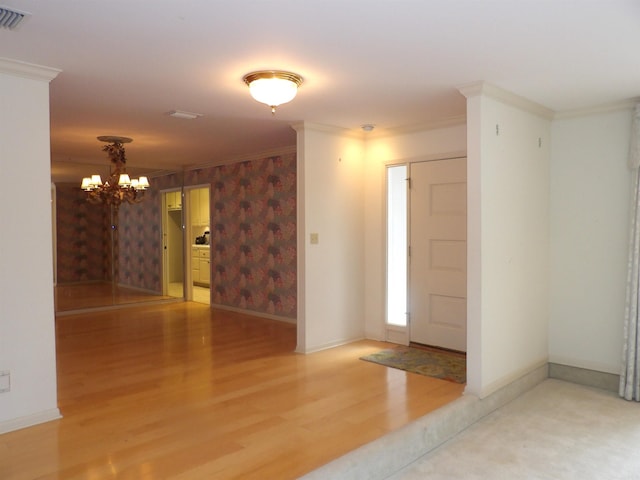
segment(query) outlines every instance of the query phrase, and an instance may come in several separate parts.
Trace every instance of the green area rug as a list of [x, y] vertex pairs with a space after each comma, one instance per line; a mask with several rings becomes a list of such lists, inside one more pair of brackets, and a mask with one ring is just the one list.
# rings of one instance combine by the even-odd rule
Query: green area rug
[[457, 383], [466, 383], [466, 360], [465, 356], [461, 354], [427, 350], [419, 348], [407, 347], [398, 347], [396, 348], [383, 350], [372, 354], [361, 357], [362, 360], [427, 376], [438, 378]]

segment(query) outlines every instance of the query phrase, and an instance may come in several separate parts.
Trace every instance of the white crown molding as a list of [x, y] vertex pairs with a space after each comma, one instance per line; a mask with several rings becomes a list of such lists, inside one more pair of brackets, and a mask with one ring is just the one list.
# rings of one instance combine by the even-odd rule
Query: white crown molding
[[184, 167], [183, 171], [189, 171], [237, 163], [248, 161], [258, 160], [269, 157], [288, 154], [297, 152], [297, 148], [296, 144], [291, 146], [286, 146], [245, 155], [231, 156], [222, 161], [216, 162], [211, 162], [204, 164], [191, 165]]
[[360, 129], [351, 129], [329, 125], [302, 121], [304, 122], [296, 122], [289, 125], [297, 132], [305, 129], [342, 136], [361, 139], [367, 134], [371, 132], [364, 132]]
[[580, 117], [601, 114], [625, 110], [632, 110], [639, 101], [640, 103], [640, 98], [634, 98], [616, 102], [614, 102], [602, 105], [584, 108], [556, 112], [554, 119], [564, 119]]
[[361, 139], [389, 137], [402, 135], [462, 125], [466, 125], [466, 115], [459, 115], [423, 123], [387, 128], [377, 126], [371, 132], [365, 132], [361, 128], [355, 129], [350, 129], [328, 125], [308, 122], [299, 122], [291, 124], [292, 128], [297, 131], [307, 129], [354, 138]]
[[367, 134], [369, 136], [377, 138], [403, 135], [408, 134], [439, 129], [462, 125], [466, 125], [466, 114], [457, 116], [440, 119], [429, 122], [398, 127], [393, 127], [382, 129], [377, 129]]
[[51, 82], [62, 71], [51, 67], [46, 67], [1, 57], [0, 58], [0, 73], [12, 75], [35, 80]]
[[507, 104], [527, 111], [531, 113], [550, 120], [554, 118], [555, 112], [552, 110], [537, 103], [486, 82], [475, 82], [469, 84], [458, 86], [458, 90], [467, 98], [483, 95], [493, 98]]

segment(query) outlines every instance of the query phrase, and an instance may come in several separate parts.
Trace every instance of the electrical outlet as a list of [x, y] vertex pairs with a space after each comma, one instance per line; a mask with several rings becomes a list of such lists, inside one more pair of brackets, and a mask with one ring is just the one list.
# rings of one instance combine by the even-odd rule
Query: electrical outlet
[[318, 244], [319, 242], [319, 238], [318, 233], [311, 233], [310, 236], [310, 243], [313, 244]]
[[0, 371], [0, 393], [9, 392], [10, 390], [10, 373], [7, 369], [6, 371]]

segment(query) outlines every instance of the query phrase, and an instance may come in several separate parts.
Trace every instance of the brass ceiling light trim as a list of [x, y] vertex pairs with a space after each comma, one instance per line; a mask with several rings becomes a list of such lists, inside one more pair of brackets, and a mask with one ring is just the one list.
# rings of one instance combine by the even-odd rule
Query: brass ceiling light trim
[[303, 78], [299, 75], [292, 72], [277, 70], [262, 70], [249, 73], [243, 77], [243, 81], [248, 85], [252, 97], [257, 101], [266, 104], [271, 108], [272, 114], [275, 114], [276, 107], [282, 104], [290, 102], [297, 95], [297, 89], [303, 84]]

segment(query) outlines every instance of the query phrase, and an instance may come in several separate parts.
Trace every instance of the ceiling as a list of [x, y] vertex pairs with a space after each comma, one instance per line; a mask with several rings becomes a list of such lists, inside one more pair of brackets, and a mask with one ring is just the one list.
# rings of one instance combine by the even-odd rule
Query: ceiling
[[[109, 164], [97, 135], [123, 135], [134, 139], [127, 147], [129, 173], [176, 169], [195, 165], [223, 163], [244, 156], [295, 145], [295, 134], [290, 123], [305, 121], [358, 131], [363, 124], [376, 124], [372, 134], [464, 116], [465, 100], [456, 87], [482, 79], [559, 112], [630, 100], [640, 95], [640, 1], [636, 0], [238, 0], [46, 0], [3, 0], [5, 6], [32, 14], [15, 30], [0, 28], [0, 56], [63, 70], [51, 84], [51, 148], [53, 181], [79, 181], [81, 176]], [[298, 95], [291, 103], [280, 106], [273, 117], [268, 107], [253, 101], [242, 78], [247, 72], [263, 69], [291, 70], [305, 78]], [[203, 114], [196, 120], [181, 120], [166, 115], [173, 109]]]

